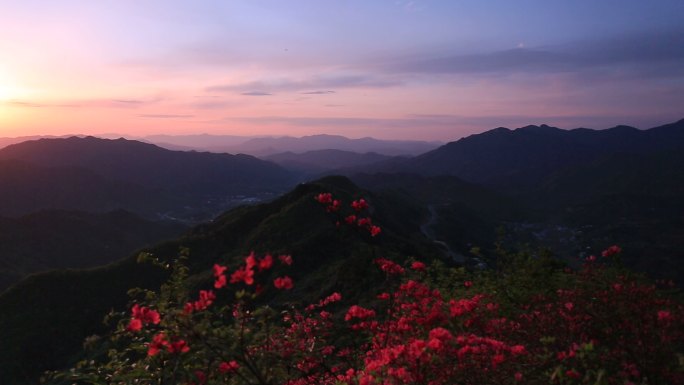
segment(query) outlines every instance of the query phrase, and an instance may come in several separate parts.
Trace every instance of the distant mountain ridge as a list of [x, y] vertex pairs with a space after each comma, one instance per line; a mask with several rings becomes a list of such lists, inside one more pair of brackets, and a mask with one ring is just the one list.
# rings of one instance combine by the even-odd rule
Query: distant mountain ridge
[[[192, 253], [187, 263], [198, 281], [209, 277], [212, 263], [224, 263], [235, 267], [248, 252], [291, 252], [297, 261], [292, 276], [298, 281], [291, 297], [304, 301], [341, 287], [353, 297], [372, 288], [371, 252], [399, 259], [414, 255], [428, 259], [445, 257], [441, 244], [471, 259], [509, 234], [525, 248], [542, 246], [565, 251], [573, 262], [615, 243], [624, 247], [623, 260], [643, 272], [668, 273], [670, 278], [684, 277], [681, 259], [684, 240], [684, 120], [647, 130], [621, 125], [607, 130], [564, 130], [544, 125], [514, 129], [499, 128], [458, 140], [414, 158], [390, 158], [356, 167], [355, 182], [371, 191], [360, 190], [345, 178], [335, 177], [298, 185], [293, 191], [261, 206], [239, 207], [193, 229], [180, 238], [150, 249], [163, 259], [175, 256], [180, 247], [189, 247]], [[111, 309], [123, 309], [128, 287], [156, 285], [165, 274], [135, 263], [133, 256], [111, 265], [87, 271], [58, 271], [33, 275], [0, 296], [0, 339], [8, 348], [0, 352], [0, 378], [26, 372], [35, 377], [40, 369], [62, 366], [80, 349], [83, 337], [98, 332], [100, 316]], [[43, 170], [66, 170], [94, 181], [98, 178], [114, 186], [124, 184], [134, 191], [138, 185], [151, 199], [183, 201], [186, 193], [199, 198], [214, 190], [209, 182], [224, 183], [213, 167], [230, 169], [228, 160], [244, 159], [271, 170], [282, 170], [276, 165], [250, 157], [190, 152], [182, 156], [149, 144], [119, 140], [104, 142], [86, 138], [72, 143], [122, 146], [105, 151], [91, 150], [74, 155], [68, 146], [58, 150], [18, 145], [7, 154], [28, 154], [20, 161], [8, 158], [0, 163]], [[338, 227], [312, 197], [328, 190], [346, 202], [363, 197], [370, 201], [374, 221], [382, 226], [382, 237], [370, 239], [341, 237], [339, 232], [350, 230], [344, 226]], [[177, 184], [185, 178], [208, 181], [195, 191]], [[243, 176], [245, 181], [269, 177], [266, 173]], [[60, 166], [51, 169], [47, 166], [54, 157], [61, 159]], [[236, 185], [230, 177], [222, 193]], [[262, 180], [252, 192], [274, 181]], [[530, 238], [516, 238], [518, 229]], [[174, 157], [194, 164], [190, 168]], [[395, 171], [374, 174], [377, 169]]]
[[21, 143], [26, 141], [42, 139], [49, 138], [47, 139], [64, 138], [75, 136], [84, 136], [82, 135], [61, 135], [57, 136], [47, 135], [33, 135], [29, 136], [9, 137], [0, 137], [0, 149], [13, 144]]
[[329, 149], [315, 150], [301, 153], [287, 152], [275, 154], [263, 157], [262, 159], [271, 161], [287, 169], [310, 174], [322, 173], [328, 171], [344, 168], [360, 166], [372, 164], [390, 159], [393, 157], [372, 152], [362, 153], [341, 150]]
[[278, 166], [247, 155], [238, 155], [175, 151], [164, 149], [155, 145], [131, 140], [122, 139], [111, 140], [92, 137], [71, 137], [64, 139], [43, 139], [15, 144], [0, 150], [0, 159], [15, 159], [50, 167], [80, 167], [92, 170], [103, 176], [117, 180], [143, 184], [171, 190], [193, 190], [210, 187], [222, 191], [229, 191], [238, 189], [267, 188], [279, 185], [284, 188], [288, 182], [288, 173]]
[[298, 137], [287, 136], [277, 137], [244, 137], [229, 135], [215, 135], [202, 134], [198, 135], [154, 135], [141, 138], [142, 140], [173, 149], [182, 149], [193, 148], [197, 150], [221, 153], [225, 152], [235, 154], [242, 153], [262, 157], [285, 152], [302, 153], [304, 152], [329, 149], [362, 153], [374, 152], [383, 155], [391, 156], [404, 155], [414, 156], [436, 148], [444, 143], [436, 141], [384, 140], [367, 137], [356, 139], [352, 139], [339, 135], [322, 134]]
[[302, 136], [301, 138], [290, 137], [270, 138], [255, 138], [248, 141], [239, 146], [240, 152], [263, 156], [283, 152], [293, 152], [298, 153], [315, 150], [332, 149], [357, 152], [361, 153], [374, 152], [379, 154], [391, 156], [404, 155], [417, 155], [438, 147], [442, 143], [436, 142], [389, 140], [381, 140], [368, 137], [356, 139], [351, 139], [337, 135], [321, 135]]
[[[18, 186], [25, 186], [27, 193], [16, 195], [16, 189], [9, 185], [0, 186], [0, 195], [5, 194], [22, 203], [19, 207], [31, 208], [31, 202], [35, 203], [33, 209], [48, 208], [105, 211], [120, 208], [128, 209], [144, 215], [165, 210], [182, 211], [188, 206], [192, 212], [208, 211], [202, 219], [207, 220], [228, 208], [230, 204], [225, 201], [232, 196], [247, 196], [257, 194], [277, 194], [285, 191], [294, 184], [293, 174], [271, 162], [264, 161], [248, 155], [216, 154], [212, 153], [172, 151], [147, 143], [123, 139], [110, 140], [91, 137], [71, 137], [62, 139], [43, 139], [15, 144], [0, 150], [0, 165], [4, 164], [5, 172], [15, 176]], [[6, 208], [5, 215], [26, 213], [10, 206]], [[0, 202], [0, 216], [4, 212]], [[22, 166], [26, 172], [18, 171]], [[17, 162], [24, 162], [20, 167]]]
[[381, 167], [377, 171], [391, 172], [396, 171], [417, 173], [423, 175], [453, 175], [470, 182], [513, 189], [523, 189], [532, 187], [553, 173], [567, 167], [586, 163], [611, 154], [622, 153], [646, 153], [676, 148], [684, 146], [684, 119], [677, 122], [645, 130], [640, 130], [627, 126], [618, 126], [604, 130], [579, 129], [565, 130], [545, 125], [523, 127], [513, 130], [501, 127], [448, 143], [436, 149], [402, 162]]

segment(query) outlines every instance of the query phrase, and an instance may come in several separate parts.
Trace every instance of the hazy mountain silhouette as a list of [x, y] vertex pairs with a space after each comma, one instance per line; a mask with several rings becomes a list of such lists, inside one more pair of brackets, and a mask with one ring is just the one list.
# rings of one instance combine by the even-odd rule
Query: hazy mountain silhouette
[[[203, 134], [179, 135], [167, 135], [162, 134], [158, 135], [150, 135], [140, 138], [143, 141], [155, 144], [162, 147], [174, 150], [179, 150], [192, 149], [200, 151], [209, 151], [212, 149], [236, 147], [255, 137], [252, 136], [219, 135]], [[241, 151], [228, 151], [232, 153], [237, 153]], [[227, 152], [225, 151], [217, 151], [220, 152]]]
[[[44, 208], [77, 209], [91, 211], [104, 211], [122, 208], [147, 216], [157, 217], [162, 216], [194, 220], [208, 220], [248, 196], [260, 195], [268, 196], [285, 191], [294, 183], [293, 175], [288, 171], [272, 163], [246, 155], [238, 155], [172, 151], [150, 144], [122, 139], [112, 140], [89, 137], [73, 137], [64, 139], [43, 139], [15, 144], [0, 150], [0, 163], [6, 164], [0, 171], [12, 177], [0, 187], [0, 196], [6, 195], [8, 199], [0, 204], [0, 215], [17, 215]], [[27, 162], [20, 166], [16, 161]]]
[[290, 183], [288, 173], [278, 166], [247, 155], [237, 155], [194, 152], [170, 151], [151, 144], [123, 139], [112, 140], [89, 137], [73, 137], [65, 139], [44, 139], [16, 144], [0, 150], [0, 159], [17, 159], [43, 166], [58, 167], [65, 166], [87, 168], [107, 178], [175, 191], [196, 193], [210, 190], [221, 193], [232, 193], [254, 191], [266, 189], [282, 189]]
[[454, 175], [471, 182], [495, 186], [509, 190], [525, 189], [534, 187], [546, 177], [567, 167], [591, 162], [611, 154], [622, 153], [632, 153], [637, 154], [669, 149], [684, 146], [684, 119], [675, 123], [644, 130], [626, 126], [619, 126], [604, 130], [577, 129], [565, 130], [547, 126], [528, 126], [512, 130], [502, 127], [451, 142], [434, 150], [393, 166], [394, 171], [414, 172], [425, 175]]
[[374, 152], [383, 155], [393, 156], [404, 155], [417, 155], [438, 147], [442, 143], [436, 142], [388, 140], [381, 140], [368, 137], [356, 139], [351, 139], [337, 135], [325, 135], [321, 134], [301, 137], [255, 138], [249, 140], [238, 146], [221, 148], [225, 151], [245, 153], [260, 156], [266, 156], [284, 152], [290, 152], [299, 153], [317, 150], [332, 149], [362, 153]]
[[285, 152], [302, 153], [310, 151], [325, 150], [329, 149], [364, 153], [373, 152], [383, 155], [391, 156], [420, 154], [436, 148], [443, 143], [435, 141], [383, 140], [368, 137], [357, 139], [351, 139], [343, 136], [323, 134], [299, 137], [284, 136], [280, 137], [264, 136], [258, 137], [250, 136], [218, 135], [201, 134], [197, 135], [153, 135], [140, 138], [141, 140], [155, 144], [162, 147], [174, 150], [185, 150], [190, 149], [220, 153], [241, 153], [264, 157]]
[[[486, 248], [499, 240], [495, 229], [501, 226], [507, 233], [507, 245], [558, 246], [574, 259], [618, 242], [625, 250], [622, 257], [638, 270], [684, 278], [681, 256], [684, 237], [684, 121], [645, 130], [620, 125], [609, 130], [564, 130], [547, 126], [528, 126], [513, 130], [500, 128], [461, 139], [411, 159], [388, 158], [372, 165], [357, 166], [356, 182], [374, 192], [361, 190], [345, 178], [333, 177], [302, 185], [270, 203], [231, 210], [207, 224], [197, 226], [181, 238], [148, 249], [162, 258], [172, 258], [180, 247], [190, 247], [190, 271], [196, 281], [206, 281], [211, 265], [219, 261], [235, 267], [248, 252], [288, 252], [295, 257], [296, 269], [292, 274], [298, 285], [290, 295], [304, 302], [339, 288], [350, 300], [373, 290], [374, 275], [369, 256], [374, 253], [399, 260], [415, 254], [428, 259], [445, 257], [436, 239], [464, 256], [472, 246]], [[56, 271], [33, 275], [0, 295], [0, 339], [6, 348], [0, 351], [0, 378], [23, 383], [35, 379], [42, 369], [62, 367], [78, 354], [83, 338], [101, 330], [100, 318], [112, 308], [122, 309], [127, 300], [126, 292], [131, 286], [153, 287], [163, 280], [165, 273], [135, 262], [135, 255], [113, 264], [85, 271]], [[247, 156], [168, 151], [149, 144], [122, 140], [106, 141], [94, 138], [72, 139], [29, 142], [0, 149], [0, 159], [20, 159], [43, 166], [32, 166], [16, 161], [4, 161], [12, 167], [38, 167], [40, 172], [58, 164], [54, 172], [70, 172], [93, 183], [112, 183], [110, 190], [116, 192], [119, 185], [144, 187], [154, 196], [197, 197], [215, 192], [275, 190], [290, 183], [290, 174], [277, 165]], [[374, 221], [383, 227], [382, 237], [373, 240], [336, 225], [312, 197], [322, 191], [330, 191], [345, 201], [364, 196], [372, 203]], [[307, 143], [326, 143], [330, 136], [322, 135]], [[284, 142], [300, 144], [306, 142], [291, 137]], [[115, 194], [103, 201], [124, 199]], [[274, 142], [255, 140], [256, 146]]]
[[58, 138], [64, 138], [74, 136], [80, 136], [78, 135], [62, 135], [58, 136], [42, 135], [35, 135], [31, 136], [9, 137], [0, 137], [0, 149], [13, 144], [21, 143], [26, 141], [42, 139], [47, 138], [53, 139]]
[[[618, 243], [625, 247], [624, 261], [631, 267], [654, 276], [679, 280], [684, 279], [681, 251], [684, 245], [684, 120], [645, 131], [623, 125], [601, 131], [585, 129], [563, 130], [546, 126], [529, 126], [513, 130], [500, 128], [453, 142], [426, 154], [406, 160], [392, 160], [362, 167], [369, 175], [353, 178], [367, 188], [389, 188], [433, 206], [441, 220], [435, 223], [435, 230], [443, 240], [455, 248], [464, 246], [459, 235], [468, 224], [463, 222], [465, 218], [484, 235], [491, 229], [491, 219], [502, 220], [510, 241], [550, 247], [567, 258], [574, 259], [585, 253], [600, 250], [608, 243]], [[445, 175], [455, 176], [480, 185], [468, 187], [468, 183], [447, 179]], [[412, 171], [430, 177], [406, 176], [406, 171]], [[360, 168], [344, 171], [353, 176]], [[378, 170], [394, 170], [394, 173], [377, 173]], [[497, 213], [512, 214], [503, 217]]]
[[371, 152], [366, 153], [329, 149], [317, 150], [300, 153], [287, 152], [270, 155], [261, 158], [270, 161], [290, 170], [310, 174], [316, 174], [337, 169], [367, 165], [390, 159], [392, 157]]

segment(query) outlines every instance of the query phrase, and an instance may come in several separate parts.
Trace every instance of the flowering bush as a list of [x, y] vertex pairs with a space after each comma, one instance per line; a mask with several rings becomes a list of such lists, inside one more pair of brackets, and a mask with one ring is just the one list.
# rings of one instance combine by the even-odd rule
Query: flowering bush
[[[238, 266], [213, 265], [211, 286], [190, 294], [183, 254], [172, 266], [161, 265], [172, 270], [171, 279], [156, 292], [147, 292], [120, 317], [116, 329], [106, 341], [99, 341], [100, 354], [53, 378], [75, 383], [108, 384], [286, 384], [290, 385], [323, 384], [548, 384], [684, 384], [683, 368], [684, 336], [684, 307], [673, 296], [593, 257], [578, 271], [554, 268], [544, 271], [545, 280], [536, 286], [524, 277], [539, 271], [540, 260], [528, 259], [498, 276], [485, 272], [480, 277], [411, 259], [404, 266], [383, 257], [373, 261], [386, 277], [372, 298], [360, 298], [358, 303], [345, 302], [344, 294], [334, 292], [307, 306], [271, 305], [262, 302], [270, 293], [293, 290], [297, 284], [286, 272], [297, 264], [293, 257], [251, 254]], [[371, 238], [382, 236], [381, 230], [366, 213], [370, 208], [365, 198], [350, 203], [351, 213], [344, 213], [347, 206], [327, 192], [314, 197], [340, 226], [350, 226]], [[620, 247], [612, 246], [601, 255], [604, 260], [619, 257]]]

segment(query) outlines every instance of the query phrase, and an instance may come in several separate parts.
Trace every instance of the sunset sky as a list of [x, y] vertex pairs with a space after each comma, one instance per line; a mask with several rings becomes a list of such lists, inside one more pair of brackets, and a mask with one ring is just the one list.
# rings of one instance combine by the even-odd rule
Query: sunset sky
[[118, 133], [131, 136], [158, 134], [306, 135], [320, 133], [402, 139], [451, 140], [499, 126], [513, 127], [544, 123], [564, 128], [607, 128], [621, 123], [645, 128], [684, 119], [684, 0], [462, 1], [300, 0], [144, 1], [0, 0], [0, 136]]

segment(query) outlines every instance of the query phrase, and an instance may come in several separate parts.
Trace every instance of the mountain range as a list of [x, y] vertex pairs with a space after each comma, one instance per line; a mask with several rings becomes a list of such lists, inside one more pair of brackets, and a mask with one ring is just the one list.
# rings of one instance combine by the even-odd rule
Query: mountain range
[[273, 163], [245, 155], [216, 154], [212, 153], [172, 151], [151, 144], [122, 139], [112, 140], [89, 137], [72, 137], [61, 139], [43, 139], [19, 143], [0, 149], [0, 173], [4, 180], [13, 182], [0, 185], [0, 194], [4, 199], [0, 206], [0, 215], [21, 215], [36, 209], [75, 209], [101, 212], [116, 209], [126, 209], [153, 219], [176, 219], [193, 222], [209, 219], [246, 198], [264, 199], [285, 191], [294, 184], [293, 174]]
[[300, 153], [288, 152], [274, 154], [262, 157], [262, 159], [274, 162], [282, 167], [292, 171], [306, 175], [313, 175], [334, 172], [335, 170], [370, 165], [389, 160], [395, 158], [386, 155], [382, 155], [374, 152], [361, 153], [357, 152], [332, 149], [325, 149], [323, 150], [313, 150]]
[[380, 169], [385, 172], [392, 171], [410, 172], [426, 175], [453, 175], [470, 182], [486, 185], [513, 192], [535, 187], [547, 177], [566, 168], [586, 164], [614, 154], [646, 154], [670, 150], [677, 150], [684, 146], [684, 119], [674, 123], [652, 128], [647, 130], [639, 130], [633, 127], [619, 126], [604, 130], [579, 129], [565, 130], [545, 125], [523, 127], [513, 130], [502, 127], [466, 137], [402, 162], [397, 162]]
[[285, 152], [299, 153], [318, 150], [335, 150], [350, 151], [362, 153], [374, 152], [382, 155], [393, 156], [414, 156], [436, 148], [443, 143], [436, 141], [384, 140], [367, 137], [355, 139], [351, 139], [343, 136], [322, 134], [299, 137], [284, 136], [280, 137], [245, 137], [226, 135], [203, 135], [157, 135], [140, 138], [140, 140], [151, 142], [163, 147], [173, 149], [194, 150], [224, 153], [242, 153], [262, 157]]
[[[352, 301], [375, 291], [370, 255], [381, 255], [399, 260], [413, 256], [474, 269], [495, 267], [498, 247], [515, 251], [547, 248], [572, 267], [611, 244], [621, 244], [626, 265], [643, 272], [684, 283], [684, 138], [684, 120], [646, 130], [620, 126], [605, 130], [564, 130], [544, 125], [513, 129], [499, 128], [451, 142], [413, 157], [397, 157], [363, 152], [296, 150], [263, 160], [251, 156], [172, 151], [142, 142], [88, 138], [47, 139], [16, 144], [0, 151], [0, 209], [17, 216], [43, 208], [80, 208], [99, 213], [113, 208], [138, 207], [135, 212], [148, 215], [174, 209], [173, 217], [204, 218], [205, 223], [197, 225], [180, 237], [145, 249], [168, 262], [183, 248], [190, 248], [189, 266], [193, 281], [199, 284], [208, 280], [213, 262], [235, 266], [249, 251], [293, 254], [296, 264], [292, 275], [298, 284], [289, 297], [269, 296], [269, 302], [307, 301], [334, 290], [343, 290]], [[99, 268], [36, 273], [0, 294], [0, 340], [7, 347], [0, 352], [0, 378], [11, 383], [33, 383], [43, 369], [63, 367], [78, 358], [83, 338], [103, 330], [98, 321], [112, 309], [122, 311], [129, 287], [154, 287], [164, 280], [166, 273], [136, 262], [136, 254]], [[335, 225], [335, 218], [313, 199], [320, 192], [331, 192], [345, 202], [363, 197], [371, 203], [373, 220], [382, 227], [382, 237], [374, 238]], [[295, 185], [320, 171], [348, 175], [350, 179], [334, 176]], [[81, 245], [80, 235], [65, 232], [64, 238]], [[237, 207], [218, 215], [222, 211], [242, 203], [255, 203], [261, 199], [266, 203]], [[16, 217], [0, 223], [21, 227]]]
[[[165, 261], [171, 261], [184, 247], [190, 250], [188, 265], [191, 273], [199, 283], [207, 280], [212, 265], [217, 262], [236, 267], [251, 250], [260, 253], [289, 253], [295, 258], [291, 275], [298, 283], [294, 290], [281, 297], [269, 296], [271, 301], [312, 301], [333, 291], [345, 291], [348, 302], [375, 289], [375, 284], [382, 281], [382, 273], [372, 268], [374, 254], [401, 260], [416, 254], [426, 259], [440, 258], [440, 250], [420, 233], [420, 224], [424, 211], [418, 207], [388, 196], [376, 195], [360, 189], [344, 178], [334, 177], [302, 185], [272, 202], [256, 206], [239, 207], [217, 218], [213, 222], [195, 227], [180, 238], [145, 249]], [[132, 287], [156, 287], [166, 278], [166, 272], [150, 265], [137, 263], [137, 254], [98, 269], [58, 271], [32, 275], [0, 295], [0, 339], [6, 347], [0, 351], [0, 379], [7, 383], [33, 383], [42, 370], [61, 367], [77, 357], [84, 337], [103, 331], [102, 316], [111, 309], [121, 309], [128, 300], [127, 291]], [[383, 227], [383, 236], [378, 238], [337, 227], [334, 220], [313, 197], [322, 192], [330, 192], [346, 202], [363, 197], [373, 204], [373, 220]]]

